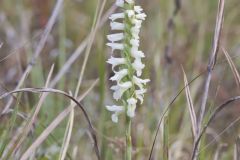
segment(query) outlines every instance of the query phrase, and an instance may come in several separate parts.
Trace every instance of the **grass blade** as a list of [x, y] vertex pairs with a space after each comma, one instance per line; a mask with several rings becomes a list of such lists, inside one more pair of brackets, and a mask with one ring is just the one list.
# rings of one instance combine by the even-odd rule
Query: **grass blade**
[[217, 148], [217, 149], [214, 156], [214, 160], [220, 160], [222, 156], [223, 152], [223, 149], [228, 145], [224, 144], [220, 144]]
[[185, 87], [186, 98], [187, 100], [188, 108], [190, 115], [192, 126], [192, 128], [194, 139], [196, 139], [197, 129], [197, 125], [196, 114], [194, 108], [192, 99], [189, 87], [188, 83], [189, 84], [184, 70], [182, 66], [182, 69], [184, 77], [184, 82], [186, 89]]
[[238, 137], [237, 137], [234, 147], [234, 160], [239, 160], [240, 158], [240, 138]]
[[168, 160], [169, 158], [169, 121], [168, 114], [164, 117], [163, 134], [163, 160]]
[[[100, 158], [100, 157], [97, 140], [95, 132], [91, 122], [88, 115], [83, 106], [80, 102], [79, 104], [79, 98], [77, 101], [75, 98], [68, 94], [62, 91], [54, 89], [46, 88], [25, 88], [23, 89], [15, 90], [4, 94], [0, 96], [0, 99], [4, 99], [3, 98], [10, 95], [11, 94], [22, 92], [42, 93], [46, 92], [49, 93], [53, 93], [62, 95], [74, 101], [81, 110], [83, 112], [84, 116], [88, 123], [90, 133], [94, 142], [94, 149], [99, 160]], [[68, 114], [72, 109], [73, 107], [69, 106], [71, 107], [69, 107], [58, 115], [55, 119], [42, 133], [32, 144], [25, 152], [20, 159], [21, 160], [25, 160], [29, 158], [29, 157], [35, 150], [46, 138], [59, 124]], [[94, 87], [98, 81], [97, 79], [94, 84], [90, 87], [92, 89], [93, 85]], [[81, 99], [84, 97], [80, 97]], [[83, 95], [86, 96], [86, 94]]]
[[240, 88], [240, 76], [238, 71], [234, 63], [228, 53], [223, 47], [222, 50], [226, 58], [233, 73], [237, 86]]
[[[12, 139], [8, 146], [10, 147], [8, 148], [12, 148], [9, 146], [12, 146], [13, 145], [14, 147], [11, 152], [15, 153], [16, 151], [21, 145], [24, 141], [31, 129], [35, 120], [36, 119], [39, 112], [43, 103], [46, 98], [48, 94], [49, 93], [43, 93], [40, 97], [39, 101], [36, 106], [35, 110], [32, 115], [29, 121], [27, 121], [26, 125], [23, 127], [22, 132], [23, 133], [18, 134], [18, 137], [16, 141], [16, 139]], [[53, 64], [50, 70], [45, 84], [45, 88], [47, 88], [49, 84], [54, 68], [54, 66]], [[12, 153], [7, 153], [10, 154]]]
[[66, 155], [70, 140], [72, 132], [74, 120], [74, 108], [72, 108], [72, 110], [70, 112], [69, 120], [67, 125], [65, 135], [63, 141], [61, 150], [59, 158], [59, 160], [64, 160]]
[[[55, 23], [58, 16], [58, 14], [61, 8], [62, 4], [65, 1], [63, 0], [58, 0], [56, 3], [55, 7], [51, 16], [49, 20], [42, 36], [37, 47], [31, 60], [26, 69], [21, 77], [17, 86], [15, 89], [17, 90], [18, 89], [22, 86], [26, 78], [31, 71], [33, 67], [35, 62], [41, 53], [46, 43], [50, 33]], [[13, 102], [13, 98], [11, 96], [10, 99], [2, 112], [2, 114], [6, 113], [10, 107]]]

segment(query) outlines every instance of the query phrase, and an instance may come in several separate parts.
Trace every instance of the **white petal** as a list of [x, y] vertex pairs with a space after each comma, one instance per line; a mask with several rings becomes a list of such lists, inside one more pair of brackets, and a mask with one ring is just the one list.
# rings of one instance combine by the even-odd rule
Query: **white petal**
[[107, 63], [111, 64], [112, 65], [112, 69], [114, 72], [114, 68], [119, 65], [125, 64], [126, 62], [125, 58], [120, 58], [110, 57], [112, 58], [108, 59]]
[[107, 110], [113, 112], [120, 112], [124, 111], [124, 107], [122, 106], [113, 105], [111, 106], [106, 106]]
[[139, 94], [135, 96], [140, 100], [141, 104], [143, 103], [143, 95]]
[[107, 63], [114, 65], [126, 64], [124, 63], [126, 62], [125, 58], [120, 58], [110, 57], [112, 58], [108, 59]]
[[135, 92], [137, 99], [139, 99], [141, 102], [142, 105], [143, 101], [144, 94], [146, 91], [146, 89], [139, 89], [141, 90], [136, 90]]
[[110, 25], [111, 26], [111, 30], [124, 30], [124, 24], [123, 23], [115, 22], [111, 22]]
[[122, 106], [112, 105], [114, 106], [106, 106], [107, 110], [108, 110], [112, 112], [114, 112], [111, 117], [113, 122], [117, 123], [118, 121], [118, 115], [126, 109]]
[[119, 90], [121, 88], [117, 85], [115, 85], [110, 88], [110, 89], [114, 91]]
[[116, 100], [122, 99], [121, 98], [124, 92], [122, 91], [124, 90], [119, 90], [121, 89], [117, 90], [113, 93], [113, 98]]
[[135, 98], [131, 98], [127, 100], [129, 106], [130, 105], [134, 105], [138, 102], [137, 101]]
[[135, 15], [134, 11], [132, 10], [127, 10], [126, 12], [129, 18], [130, 17], [131, 17]]
[[107, 35], [108, 40], [112, 42], [122, 40], [124, 38], [124, 34], [122, 33], [114, 33], [116, 34]]
[[135, 39], [139, 39], [140, 28], [136, 27], [132, 27], [131, 30], [132, 34]]
[[123, 69], [118, 72], [115, 72], [115, 75], [114, 76], [110, 78], [110, 80], [115, 81], [117, 81], [119, 83], [123, 77], [124, 77], [128, 74], [128, 70], [127, 69]]
[[133, 76], [133, 81], [141, 90], [143, 88], [143, 84], [146, 85], [146, 83], [150, 82], [150, 80], [148, 79], [142, 79], [135, 76]]
[[134, 11], [138, 13], [139, 14], [144, 10], [140, 7], [142, 6], [134, 6]]
[[116, 114], [112, 114], [111, 118], [114, 123], [118, 123], [118, 114], [114, 113]]
[[116, 50], [123, 50], [124, 49], [124, 45], [121, 43], [107, 43], [107, 46], [111, 47], [113, 51]]
[[135, 26], [133, 27], [140, 28], [141, 28], [142, 24], [142, 20], [137, 19], [133, 19], [132, 21]]
[[128, 106], [127, 115], [132, 118], [136, 115], [135, 114], [136, 105], [132, 106]]
[[111, 87], [112, 90], [114, 90], [113, 97], [114, 99], [119, 100], [122, 96], [125, 91], [132, 87], [132, 83], [130, 81], [128, 82], [120, 83]]
[[137, 58], [141, 58], [145, 57], [144, 53], [141, 51], [139, 51], [137, 47], [133, 47], [131, 50], [131, 53], [132, 57]]
[[113, 21], [115, 21], [117, 19], [123, 19], [124, 17], [124, 13], [116, 13], [112, 14], [109, 18], [110, 19]]
[[136, 70], [137, 74], [137, 76], [141, 76], [142, 72], [142, 70], [145, 66], [141, 61], [141, 60], [142, 59], [138, 58], [136, 59], [135, 59], [133, 64], [132, 65], [135, 70]]
[[116, 0], [116, 5], [120, 7], [123, 7], [124, 5], [124, 0]]
[[131, 98], [127, 100], [128, 104], [128, 109], [127, 107], [128, 111], [127, 109], [127, 115], [132, 118], [133, 117], [135, 116], [135, 112], [137, 100], [135, 98]]
[[146, 14], [144, 13], [139, 13], [141, 14], [137, 14], [136, 17], [138, 19], [145, 20], [146, 16]]
[[127, 82], [117, 84], [122, 88], [128, 89], [128, 88], [132, 87], [132, 83], [129, 81]]
[[137, 39], [132, 39], [131, 38], [130, 43], [133, 47], [138, 47], [139, 45], [139, 40]]

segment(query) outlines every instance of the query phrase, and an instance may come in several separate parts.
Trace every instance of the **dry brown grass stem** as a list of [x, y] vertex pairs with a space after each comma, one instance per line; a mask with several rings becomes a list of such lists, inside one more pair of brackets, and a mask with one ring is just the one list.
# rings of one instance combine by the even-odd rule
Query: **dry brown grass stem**
[[[61, 9], [62, 3], [63, 5], [64, 0], [58, 0], [56, 3], [55, 7], [49, 20], [43, 33], [39, 42], [32, 58], [20, 79], [18, 84], [15, 89], [17, 90], [17, 89], [21, 88], [21, 87], [24, 83], [24, 82], [28, 75], [31, 71], [37, 59], [41, 53], [45, 45], [51, 31], [55, 23], [59, 13]], [[13, 102], [13, 98], [11, 96], [7, 104], [3, 110], [2, 113], [3, 114], [7, 112]]]
[[[24, 141], [26, 137], [30, 131], [33, 126], [34, 123], [41, 108], [43, 103], [46, 98], [48, 94], [49, 93], [45, 93], [41, 94], [40, 98], [32, 115], [25, 125], [21, 130], [17, 136], [16, 137], [18, 138], [13, 138], [9, 143], [7, 148], [11, 148], [12, 145], [14, 145], [13, 150], [12, 148], [13, 153], [17, 153], [16, 152]], [[54, 66], [53, 64], [50, 70], [45, 84], [45, 88], [47, 88], [49, 84], [54, 68]], [[5, 156], [4, 154], [3, 157]], [[7, 153], [6, 151], [5, 153]]]
[[236, 160], [239, 160], [240, 158], [240, 140], [239, 136], [238, 136], [235, 143], [234, 150], [234, 158], [232, 159]]
[[192, 125], [193, 136], [195, 140], [196, 137], [197, 131], [197, 123], [196, 114], [194, 108], [193, 101], [191, 96], [190, 89], [189, 87], [187, 78], [184, 70], [182, 66], [182, 68], [184, 79], [184, 83], [186, 87], [185, 90], [186, 96], [188, 107], [189, 112]]
[[207, 128], [214, 119], [218, 113], [222, 110], [227, 106], [232, 103], [236, 101], [239, 101], [240, 100], [240, 96], [236, 96], [236, 97], [231, 98], [226, 101], [217, 107], [216, 108], [212, 113], [210, 116], [209, 120], [207, 122], [204, 126], [202, 130], [200, 132], [197, 139], [196, 140], [194, 144], [192, 156], [191, 160], [192, 159], [194, 159], [194, 156], [197, 155], [198, 155], [197, 152], [197, 147], [199, 146], [201, 139]]
[[206, 79], [204, 84], [204, 88], [202, 101], [200, 109], [200, 112], [198, 120], [197, 128], [198, 132], [200, 131], [202, 122], [204, 115], [206, 107], [206, 105], [208, 97], [209, 88], [211, 80], [212, 74], [212, 72], [215, 66], [217, 58], [219, 47], [221, 33], [222, 29], [223, 17], [224, 10], [225, 0], [219, 0], [218, 12], [217, 15], [215, 31], [214, 35], [212, 51], [211, 50], [211, 54], [207, 68], [208, 71]]
[[197, 79], [201, 76], [206, 72], [206, 70], [202, 72], [196, 76], [186, 85], [178, 91], [176, 95], [175, 95], [167, 106], [164, 111], [160, 117], [160, 119], [159, 119], [157, 127], [156, 132], [154, 135], [153, 144], [152, 142], [151, 150], [149, 156], [149, 158], [147, 159], [151, 160], [155, 144], [157, 139], [158, 133], [159, 133], [162, 122], [165, 116], [166, 115], [173, 104], [185, 89], [185, 88], [191, 84]]
[[[0, 96], [0, 99], [2, 99], [12, 94], [22, 92], [41, 93], [53, 93], [62, 95], [70, 99], [80, 108], [83, 113], [86, 120], [87, 120], [90, 133], [92, 138], [94, 142], [94, 148], [98, 159], [100, 159], [100, 155], [99, 151], [98, 146], [96, 135], [90, 119], [82, 104], [76, 99], [67, 93], [60, 90], [48, 88], [24, 88], [22, 89], [14, 90], [10, 92], [4, 93], [4, 94]], [[33, 142], [29, 148], [25, 152], [20, 159], [21, 160], [26, 160], [31, 154], [44, 140], [53, 130], [68, 114], [72, 109], [71, 107], [68, 113], [64, 112], [61, 113], [65, 114], [63, 116], [62, 114], [60, 119], [59, 116], [55, 119], [54, 123], [52, 122], [43, 132], [37, 139], [37, 140]]]
[[[85, 70], [87, 64], [88, 58], [89, 57], [93, 42], [94, 42], [95, 37], [97, 30], [100, 27], [98, 27], [100, 23], [100, 18], [101, 20], [102, 15], [106, 2], [106, 0], [103, 0], [103, 2], [101, 2], [101, 5], [99, 13], [98, 13], [96, 13], [96, 18], [97, 16], [96, 23], [96, 24], [92, 26], [92, 29], [89, 36], [88, 43], [86, 50], [86, 51], [82, 67], [78, 80], [77, 86], [76, 89], [74, 96], [74, 97], [78, 97], [77, 96], [79, 92], [83, 77]], [[98, 1], [98, 7], [100, 6], [100, 1]], [[97, 10], [97, 12], [98, 12], [98, 8]]]
[[222, 50], [226, 58], [233, 73], [236, 83], [238, 87], [239, 89], [240, 87], [240, 76], [236, 66], [235, 65], [233, 61], [230, 56], [226, 50], [227, 49], [222, 48]]
[[[222, 29], [223, 22], [224, 10], [225, 0], [219, 0], [218, 7], [218, 11], [216, 19], [215, 33], [214, 34], [213, 45], [209, 61], [207, 69], [207, 76], [205, 81], [204, 86], [203, 94], [200, 108], [199, 115], [197, 123], [197, 135], [199, 138], [201, 127], [202, 125], [205, 112], [208, 98], [209, 89], [211, 81], [212, 76], [212, 72], [215, 66], [219, 49], [221, 33]], [[194, 153], [192, 159], [197, 159], [195, 153], [198, 152], [199, 148], [199, 142], [196, 147], [193, 152]], [[196, 144], [196, 142], [195, 141], [194, 144], [194, 148]]]
[[[64, 66], [62, 66], [61, 70], [60, 70], [50, 83], [49, 87], [50, 86], [52, 88], [57, 84], [64, 75], [70, 68], [72, 65], [78, 58], [83, 52], [85, 48], [86, 48], [91, 37], [90, 38], [90, 33], [82, 42], [77, 48], [71, 55], [69, 59], [65, 62]], [[110, 14], [111, 14], [115, 11], [116, 7], [114, 4], [103, 16], [99, 23], [99, 25], [97, 25], [97, 30], [101, 28], [107, 20]]]

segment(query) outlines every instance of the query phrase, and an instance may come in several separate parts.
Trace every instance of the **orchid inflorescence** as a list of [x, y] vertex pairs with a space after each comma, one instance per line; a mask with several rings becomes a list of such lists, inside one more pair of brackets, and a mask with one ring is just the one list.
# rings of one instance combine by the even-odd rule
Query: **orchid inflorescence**
[[112, 121], [116, 123], [118, 122], [118, 115], [124, 111], [127, 115], [127, 116], [131, 118], [135, 116], [135, 111], [138, 100], [142, 103], [143, 101], [144, 94], [146, 91], [144, 85], [151, 80], [145, 79], [138, 78], [142, 75], [142, 71], [145, 66], [141, 61], [142, 58], [145, 57], [143, 52], [139, 50], [139, 35], [142, 22], [146, 17], [146, 15], [141, 7], [134, 4], [134, 0], [117, 0], [116, 5], [120, 7], [123, 12], [119, 13], [112, 14], [109, 18], [111, 20], [110, 27], [111, 25], [111, 30], [115, 32], [115, 33], [108, 35], [107, 39], [111, 42], [106, 45], [112, 48], [112, 54], [119, 51], [119, 55], [114, 57], [113, 54], [107, 62], [112, 65], [112, 69], [115, 75], [110, 78], [111, 81], [116, 81], [116, 85], [112, 85], [111, 90], [113, 90], [113, 98], [118, 101], [121, 101], [121, 105], [105, 106], [109, 111], [113, 112], [112, 117]]

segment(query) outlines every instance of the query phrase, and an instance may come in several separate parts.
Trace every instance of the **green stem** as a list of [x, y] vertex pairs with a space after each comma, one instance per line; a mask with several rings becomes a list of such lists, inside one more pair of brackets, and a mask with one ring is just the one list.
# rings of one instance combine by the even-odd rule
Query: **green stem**
[[127, 120], [126, 121], [126, 160], [132, 160], [132, 147], [131, 132], [131, 118], [127, 116], [126, 115]]

